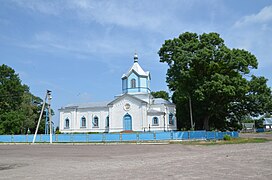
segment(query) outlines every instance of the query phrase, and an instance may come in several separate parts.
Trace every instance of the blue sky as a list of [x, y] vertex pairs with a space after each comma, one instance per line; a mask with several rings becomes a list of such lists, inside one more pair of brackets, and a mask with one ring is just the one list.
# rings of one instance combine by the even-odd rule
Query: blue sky
[[133, 55], [136, 49], [139, 57], [139, 62], [143, 69], [150, 71], [152, 76], [151, 87], [153, 91], [168, 90], [165, 80], [167, 65], [159, 62], [158, 51], [165, 40], [173, 38], [186, 31], [200, 33], [218, 32], [224, 40], [227, 46], [231, 48], [243, 48], [253, 53], [259, 61], [259, 69], [253, 72], [259, 76], [264, 76], [269, 79], [268, 85], [272, 87], [272, 1], [266, 0], [154, 0], [113, 0], [109, 1], [97, 0], [56, 0], [52, 1], [30, 0], [1, 0], [0, 13], [0, 64], [6, 64], [14, 69], [19, 75], [23, 83], [29, 85], [31, 92], [35, 95], [43, 98], [47, 88], [53, 91], [52, 107], [57, 113], [54, 117], [54, 121], [58, 122], [58, 108], [70, 103], [80, 103], [112, 100], [114, 96], [121, 93], [121, 76], [133, 65]]

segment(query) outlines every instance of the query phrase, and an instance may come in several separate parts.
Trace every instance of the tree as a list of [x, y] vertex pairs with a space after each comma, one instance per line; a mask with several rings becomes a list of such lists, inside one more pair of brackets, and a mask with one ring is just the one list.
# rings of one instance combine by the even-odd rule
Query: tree
[[18, 111], [20, 110], [21, 103], [23, 102], [24, 87], [21, 85], [21, 81], [19, 78], [18, 74], [15, 74], [15, 71], [11, 68], [4, 64], [0, 66], [0, 134], [16, 134], [20, 132], [20, 119], [23, 117], [22, 112]]
[[[36, 127], [35, 127], [37, 123], [39, 114], [40, 114], [41, 108], [42, 99], [31, 94], [27, 85], [23, 85], [19, 77], [12, 68], [8, 67], [8, 66], [4, 64], [0, 66], [0, 134], [26, 134], [29, 128], [30, 132], [34, 132]], [[42, 133], [44, 132], [44, 123], [42, 123], [39, 132]]]
[[61, 134], [60, 129], [59, 131], [59, 126], [57, 126], [56, 129], [55, 134]]
[[170, 98], [169, 99], [169, 94], [165, 91], [157, 91], [155, 92], [151, 92], [151, 95], [155, 98], [160, 98], [164, 99], [168, 101]]
[[4, 64], [0, 66], [0, 112], [1, 114], [8, 111], [17, 110], [19, 109], [21, 104], [23, 100], [24, 88], [21, 84], [21, 80], [19, 78], [18, 74], [15, 74], [15, 71], [11, 68]]
[[167, 74], [166, 81], [169, 87], [173, 92], [173, 101], [177, 106], [177, 117], [182, 127], [188, 128], [189, 122], [189, 99], [192, 104], [193, 117], [196, 129], [205, 129], [209, 131], [210, 127], [223, 130], [231, 126], [237, 126], [242, 117], [249, 114], [256, 116], [271, 110], [271, 91], [266, 84], [267, 80], [263, 77], [249, 76], [251, 69], [256, 69], [258, 64], [256, 57], [247, 51], [238, 49], [230, 49], [224, 44], [224, 40], [216, 33], [212, 33], [199, 35], [187, 32], [182, 34], [177, 38], [170, 40], [166, 40], [159, 51], [160, 61], [168, 64], [169, 68]]
[[[23, 101], [21, 105], [20, 111], [22, 112], [24, 116], [21, 119], [20, 130], [21, 128], [21, 134], [26, 134], [28, 129], [32, 132], [34, 132], [37, 124], [42, 105], [43, 100], [41, 98], [37, 97], [30, 93], [29, 88], [28, 86], [24, 85], [25, 89], [25, 92], [23, 96]], [[44, 133], [44, 123], [42, 123], [40, 129], [38, 130], [42, 130], [38, 132], [43, 133]]]

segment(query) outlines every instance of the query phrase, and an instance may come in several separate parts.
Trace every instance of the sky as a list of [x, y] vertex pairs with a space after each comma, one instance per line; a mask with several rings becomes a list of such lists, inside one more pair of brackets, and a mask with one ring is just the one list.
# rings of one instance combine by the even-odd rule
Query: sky
[[272, 87], [272, 0], [143, 0], [112, 0], [108, 1], [98, 0], [0, 0], [0, 64], [5, 64], [11, 67], [18, 73], [22, 83], [28, 85], [32, 94], [44, 98], [47, 89], [52, 90], [52, 107], [57, 114], [52, 118], [58, 126], [59, 116], [58, 109], [68, 104], [107, 101], [113, 100], [114, 96], [121, 93], [121, 77], [133, 64], [133, 56], [136, 51], [139, 58], [139, 63], [145, 71], [151, 71], [151, 91], [157, 91], [162, 90], [169, 91], [165, 81], [166, 77], [167, 65], [159, 62], [158, 52], [165, 40], [172, 39], [185, 32], [194, 32], [198, 34], [213, 32], [218, 32], [229, 48], [238, 48], [248, 50], [257, 57], [259, 64], [258, 69], [252, 72], [258, 76], [265, 76], [268, 80], [268, 86]]

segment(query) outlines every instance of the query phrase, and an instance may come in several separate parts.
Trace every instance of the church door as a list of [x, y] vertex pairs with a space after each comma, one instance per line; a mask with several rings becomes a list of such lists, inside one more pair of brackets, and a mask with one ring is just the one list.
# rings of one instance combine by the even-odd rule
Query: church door
[[132, 129], [132, 117], [128, 114], [126, 114], [123, 119], [123, 125], [124, 131], [131, 131]]

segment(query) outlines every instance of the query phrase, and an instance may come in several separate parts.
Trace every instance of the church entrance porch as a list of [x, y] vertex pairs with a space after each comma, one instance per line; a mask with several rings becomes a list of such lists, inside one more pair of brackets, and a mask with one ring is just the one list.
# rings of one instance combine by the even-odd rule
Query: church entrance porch
[[127, 113], [123, 118], [123, 130], [126, 131], [132, 131], [132, 117]]

